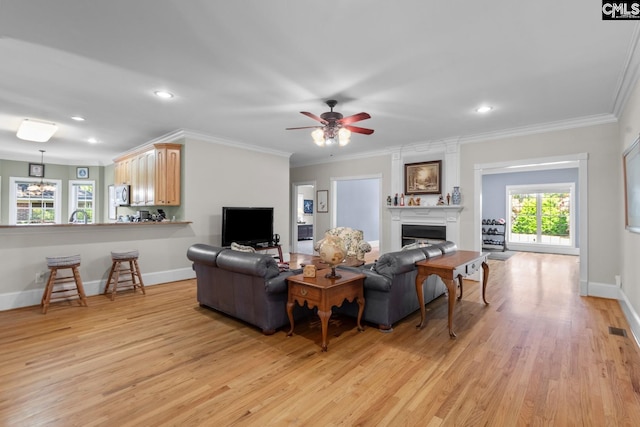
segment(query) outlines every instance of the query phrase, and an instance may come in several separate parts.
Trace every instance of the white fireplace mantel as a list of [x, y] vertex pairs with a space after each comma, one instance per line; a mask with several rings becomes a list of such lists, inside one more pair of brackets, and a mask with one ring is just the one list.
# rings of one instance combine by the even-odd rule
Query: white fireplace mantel
[[388, 206], [391, 216], [391, 250], [398, 250], [401, 248], [402, 236], [402, 225], [407, 224], [441, 225], [446, 227], [446, 233], [447, 239], [455, 242], [459, 242], [459, 216], [464, 206], [458, 205], [451, 205], [437, 206], [433, 206]]
[[392, 220], [400, 220], [402, 215], [409, 216], [429, 215], [432, 213], [436, 213], [436, 215], [440, 215], [444, 212], [445, 215], [449, 214], [458, 215], [463, 208], [461, 205], [437, 205], [433, 206], [388, 206], [392, 216]]

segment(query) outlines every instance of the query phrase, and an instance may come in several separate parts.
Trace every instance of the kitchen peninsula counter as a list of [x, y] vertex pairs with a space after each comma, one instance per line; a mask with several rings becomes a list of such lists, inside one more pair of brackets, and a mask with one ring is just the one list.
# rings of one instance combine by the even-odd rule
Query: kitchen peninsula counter
[[0, 225], [0, 229], [30, 229], [34, 228], [36, 229], [47, 228], [61, 228], [70, 227], [74, 228], [83, 227], [94, 227], [133, 226], [156, 226], [179, 225], [187, 225], [192, 223], [192, 221], [145, 221], [141, 222], [119, 222], [97, 223], [87, 223], [89, 224], [79, 223], [53, 224], [40, 224], [18, 225]]
[[139, 261], [145, 286], [190, 279], [196, 276], [186, 255], [187, 249], [197, 240], [192, 221], [111, 222], [92, 224], [82, 224], [0, 225], [0, 258], [4, 259], [0, 266], [0, 274], [3, 278], [0, 288], [0, 311], [25, 306], [37, 306], [41, 299], [45, 283], [37, 278], [45, 277], [48, 272], [46, 257], [58, 256], [81, 255], [80, 271], [86, 294], [90, 296], [102, 294], [112, 264], [111, 251], [135, 249], [139, 251]]

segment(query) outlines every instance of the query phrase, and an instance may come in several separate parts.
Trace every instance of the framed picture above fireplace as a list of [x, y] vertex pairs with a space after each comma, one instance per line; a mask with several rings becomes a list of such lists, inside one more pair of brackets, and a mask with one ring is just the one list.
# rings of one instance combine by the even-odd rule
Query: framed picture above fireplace
[[441, 168], [442, 160], [425, 162], [405, 164], [405, 180], [404, 195], [425, 194], [441, 194], [441, 180], [442, 172]]

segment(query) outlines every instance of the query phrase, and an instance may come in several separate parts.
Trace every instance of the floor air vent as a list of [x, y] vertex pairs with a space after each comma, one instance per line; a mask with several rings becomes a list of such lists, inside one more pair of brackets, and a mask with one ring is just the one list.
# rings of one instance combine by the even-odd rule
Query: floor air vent
[[628, 336], [627, 335], [626, 330], [621, 328], [617, 328], [615, 327], [609, 326], [609, 333], [612, 335], [616, 335], [624, 337]]

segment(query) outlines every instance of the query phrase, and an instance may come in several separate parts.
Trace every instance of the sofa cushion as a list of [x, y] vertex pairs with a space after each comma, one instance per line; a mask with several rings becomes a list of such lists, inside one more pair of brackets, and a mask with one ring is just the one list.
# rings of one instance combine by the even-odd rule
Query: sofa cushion
[[280, 273], [278, 265], [273, 257], [265, 254], [251, 253], [230, 250], [226, 250], [219, 254], [216, 261], [218, 267], [230, 271], [269, 279], [275, 277]]
[[415, 270], [415, 263], [427, 259], [421, 249], [411, 249], [411, 250], [391, 252], [383, 254], [376, 263], [375, 268], [376, 272], [389, 278], [393, 277], [393, 275], [404, 273], [410, 271]]
[[442, 254], [441, 248], [436, 246], [429, 246], [421, 248], [421, 250], [425, 255], [427, 259], [434, 258], [434, 257], [441, 256]]
[[454, 242], [450, 241], [446, 241], [433, 245], [436, 247], [440, 248], [441, 252], [444, 254], [452, 252], [457, 251], [457, 246]]
[[216, 247], [205, 244], [195, 244], [188, 248], [187, 256], [191, 261], [214, 267], [216, 266], [216, 261], [218, 254], [226, 249], [220, 247]]

